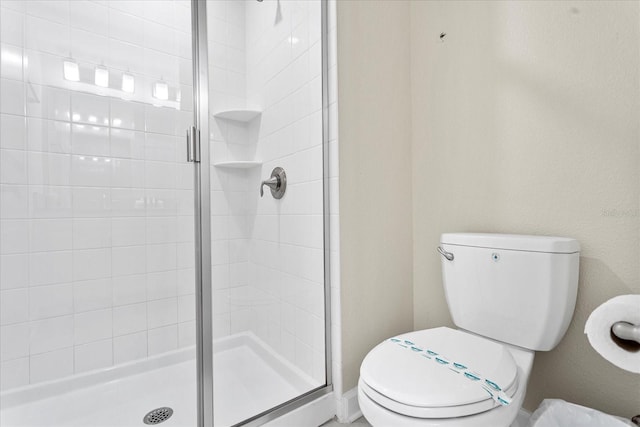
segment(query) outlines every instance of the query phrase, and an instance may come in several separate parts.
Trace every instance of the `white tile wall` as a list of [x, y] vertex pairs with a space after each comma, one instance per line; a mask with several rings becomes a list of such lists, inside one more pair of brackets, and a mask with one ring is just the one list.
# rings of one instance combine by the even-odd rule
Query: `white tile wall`
[[[257, 159], [265, 162], [261, 168], [238, 170], [212, 168], [212, 212], [214, 283], [214, 335], [221, 336], [249, 330], [319, 383], [325, 383], [324, 311], [322, 123], [320, 1], [308, 0], [281, 2], [266, 0], [262, 2], [209, 1], [211, 101], [213, 112], [243, 108], [262, 110], [261, 116], [246, 124], [220, 119], [211, 119], [212, 162]], [[278, 165], [287, 171], [288, 187], [284, 198], [276, 201], [267, 193], [263, 199], [258, 196], [258, 185]]]
[[[144, 4], [140, 2], [2, 2], [0, 43], [2, 50], [0, 120], [0, 196], [2, 385], [4, 389], [125, 362], [194, 343], [193, 260], [183, 259], [192, 238], [191, 176], [188, 165], [182, 164], [179, 135], [191, 119], [189, 14], [187, 2], [174, 0]], [[278, 20], [275, 2], [210, 2], [212, 82], [212, 109], [259, 108], [263, 116], [246, 126], [217, 120], [212, 127], [213, 160], [264, 159], [263, 168], [241, 172], [213, 170], [213, 250], [215, 301], [214, 335], [219, 336], [250, 329], [318, 381], [323, 381], [324, 371], [321, 231], [322, 195], [321, 176], [320, 12], [318, 1], [281, 2]], [[338, 271], [337, 149], [336, 96], [332, 91], [330, 136], [332, 200], [331, 211], [333, 272]], [[291, 184], [286, 198], [279, 202], [257, 198], [256, 184], [277, 165], [286, 167]], [[164, 102], [151, 98], [151, 83], [161, 79], [182, 92], [181, 102]], [[73, 83], [61, 79], [61, 60], [71, 55], [79, 62], [82, 82]], [[94, 66], [102, 63], [110, 69], [110, 89], [99, 89], [90, 83]], [[134, 95], [118, 91], [122, 72], [130, 72], [137, 81]], [[335, 84], [335, 26], [331, 27], [330, 74]], [[339, 304], [338, 274], [332, 274], [333, 302]], [[333, 310], [334, 331], [339, 331], [338, 310]], [[339, 334], [334, 332], [334, 350], [339, 346]], [[334, 354], [334, 373], [340, 361]]]
[[[189, 1], [183, 0], [148, 2], [45, 0], [0, 3], [0, 342], [0, 389], [8, 389], [122, 363], [194, 344], [193, 200], [191, 167], [183, 159], [182, 132], [192, 121], [190, 21]], [[63, 79], [63, 60], [71, 57], [79, 64], [81, 82], [73, 82]], [[109, 71], [109, 88], [100, 88], [93, 83], [95, 66], [104, 65]], [[152, 98], [152, 84], [161, 80], [170, 86], [170, 99], [165, 101]], [[135, 76], [135, 91], [131, 95], [121, 90], [123, 72]]]

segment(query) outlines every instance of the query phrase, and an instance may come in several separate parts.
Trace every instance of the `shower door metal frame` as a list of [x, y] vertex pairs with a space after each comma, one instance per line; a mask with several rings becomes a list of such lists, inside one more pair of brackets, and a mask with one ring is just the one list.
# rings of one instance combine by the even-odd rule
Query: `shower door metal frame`
[[[211, 222], [209, 120], [209, 87], [207, 21], [207, 0], [191, 0], [194, 121], [196, 132], [200, 139], [200, 161], [194, 162], [195, 246], [196, 325], [197, 405], [197, 427], [214, 427], [213, 332], [213, 308], [211, 256]], [[322, 132], [323, 192], [323, 242], [325, 313], [325, 384], [265, 412], [243, 421], [235, 426], [259, 426], [286, 414], [333, 391], [332, 375], [331, 318], [330, 201], [328, 63], [328, 0], [321, 0]]]
[[211, 252], [210, 160], [209, 133], [209, 106], [208, 57], [206, 0], [191, 0], [193, 88], [195, 136], [202, 142], [195, 145], [199, 151], [199, 161], [194, 162], [195, 252], [196, 336], [197, 394], [197, 427], [213, 426], [213, 316]]

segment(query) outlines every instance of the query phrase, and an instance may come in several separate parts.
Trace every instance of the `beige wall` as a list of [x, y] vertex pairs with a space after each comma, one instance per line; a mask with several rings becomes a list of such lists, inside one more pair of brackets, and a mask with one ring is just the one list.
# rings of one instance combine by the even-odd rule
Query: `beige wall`
[[410, 110], [411, 106], [409, 68], [409, 4], [405, 2], [365, 2], [359, 1], [338, 1], [338, 85], [340, 158], [341, 292], [343, 386], [345, 391], [356, 386], [361, 360], [371, 348], [390, 335], [409, 330], [413, 327], [412, 284], [412, 227], [410, 151], [411, 135]]
[[[439, 259], [435, 251], [440, 233], [448, 231], [506, 232], [569, 236], [578, 239], [582, 246], [579, 292], [575, 316], [566, 337], [554, 351], [537, 354], [524, 407], [533, 410], [544, 397], [560, 398], [626, 416], [640, 413], [640, 376], [627, 373], [606, 362], [589, 346], [582, 329], [591, 310], [614, 295], [640, 292], [640, 82], [640, 15], [638, 2], [416, 2], [412, 3], [411, 16], [414, 266], [414, 327], [422, 328], [451, 323], [442, 290]], [[443, 41], [439, 41], [439, 32], [447, 32]]]
[[339, 1], [338, 6], [341, 244], [344, 390], [355, 387], [362, 358], [380, 340], [401, 331], [451, 323], [442, 290], [439, 261], [435, 249], [442, 231], [503, 232], [571, 236], [582, 242], [581, 275], [576, 313], [567, 335], [554, 351], [537, 354], [525, 407], [533, 410], [544, 397], [561, 398], [628, 417], [640, 412], [640, 376], [633, 376], [604, 361], [588, 344], [582, 328], [592, 309], [614, 295], [640, 292], [640, 13], [639, 2], [427, 2]]

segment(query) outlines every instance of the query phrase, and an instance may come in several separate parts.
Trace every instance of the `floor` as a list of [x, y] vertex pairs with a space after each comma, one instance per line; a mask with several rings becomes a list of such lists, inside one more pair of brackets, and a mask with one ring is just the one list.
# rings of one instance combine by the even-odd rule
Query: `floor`
[[[5, 427], [144, 427], [143, 418], [148, 411], [161, 407], [171, 407], [174, 412], [171, 418], [162, 423], [162, 427], [193, 427], [196, 423], [196, 386], [195, 362], [193, 358], [143, 372], [134, 369], [134, 374], [125, 376], [80, 387], [57, 387], [57, 391], [47, 397], [43, 391], [30, 394], [38, 398], [0, 410], [0, 426]], [[231, 340], [216, 350], [214, 356], [214, 369], [215, 426], [229, 426], [267, 410], [313, 388], [306, 378], [301, 378], [295, 368], [289, 367], [273, 353], [245, 336], [238, 340]]]

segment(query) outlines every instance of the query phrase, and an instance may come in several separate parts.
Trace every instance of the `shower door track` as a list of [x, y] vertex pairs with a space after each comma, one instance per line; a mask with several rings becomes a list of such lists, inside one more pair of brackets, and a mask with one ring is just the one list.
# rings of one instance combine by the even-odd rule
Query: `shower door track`
[[[194, 196], [196, 309], [197, 427], [214, 427], [213, 370], [213, 311], [211, 255], [211, 216], [209, 122], [209, 86], [206, 0], [191, 0], [193, 81], [194, 123], [196, 133], [200, 135], [199, 154], [200, 162], [194, 162]], [[329, 141], [328, 64], [328, 0], [321, 0], [321, 6], [322, 142], [323, 186], [323, 241], [325, 313], [325, 385], [319, 387], [267, 411], [242, 422], [235, 426], [259, 426], [288, 413], [333, 391], [331, 363], [331, 302], [330, 297], [331, 281], [330, 246]]]

